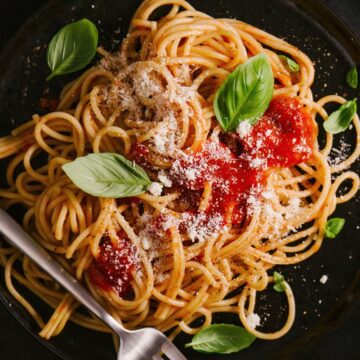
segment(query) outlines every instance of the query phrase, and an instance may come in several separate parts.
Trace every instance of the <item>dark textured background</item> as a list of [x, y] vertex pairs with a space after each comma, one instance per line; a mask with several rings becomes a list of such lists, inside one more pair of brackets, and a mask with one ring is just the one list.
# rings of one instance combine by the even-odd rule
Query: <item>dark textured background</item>
[[[303, 356], [303, 360], [322, 359], [332, 360], [353, 359], [360, 359], [360, 304], [354, 310], [350, 312], [344, 320], [340, 323], [338, 328], [327, 335], [307, 354]], [[12, 359], [21, 360], [39, 359], [44, 360], [52, 360], [59, 359], [40, 344], [15, 321], [2, 304], [0, 304], [0, 360], [8, 360]], [[0, 49], [4, 44], [29, 15], [45, 2], [44, 0], [33, 0], [29, 1], [19, 0], [4, 1], [0, 0]], [[344, 22], [355, 31], [360, 39], [360, 0], [324, 0]], [[117, 0], [120, 1], [131, 1], [129, 0]]]

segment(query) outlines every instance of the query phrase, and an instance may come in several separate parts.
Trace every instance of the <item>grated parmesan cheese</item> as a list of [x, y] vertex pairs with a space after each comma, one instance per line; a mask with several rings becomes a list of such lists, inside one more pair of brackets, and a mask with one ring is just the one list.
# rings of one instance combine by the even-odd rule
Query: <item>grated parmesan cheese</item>
[[303, 210], [302, 203], [299, 198], [292, 198], [288, 199], [286, 205], [286, 200], [278, 197], [279, 196], [272, 189], [261, 192], [261, 196], [263, 200], [258, 200], [258, 204], [254, 206], [260, 206], [263, 216], [267, 219], [269, 223], [271, 228], [271, 233], [268, 232], [262, 235], [271, 239], [275, 238], [278, 236], [283, 236], [295, 229], [291, 223], [291, 220], [300, 215]]
[[349, 156], [351, 149], [351, 145], [342, 140], [341, 139], [339, 149], [333, 147], [329, 156], [328, 157], [328, 161], [331, 166], [338, 165], [345, 161]]
[[162, 224], [163, 230], [166, 231], [173, 227], [177, 227], [181, 226], [186, 232], [189, 238], [193, 242], [203, 242], [210, 238], [217, 236], [221, 231], [225, 231], [226, 227], [223, 223], [223, 217], [219, 214], [213, 214], [210, 216], [203, 212], [195, 214], [189, 213], [183, 213], [180, 218], [176, 218], [168, 214], [165, 218]]
[[327, 275], [323, 275], [320, 279], [321, 280], [319, 280], [321, 284], [325, 284], [328, 280], [328, 276]]
[[155, 146], [156, 151], [161, 154], [173, 154], [176, 148], [176, 141], [177, 137], [178, 127], [177, 121], [174, 114], [170, 113], [164, 117], [162, 122], [157, 126], [154, 134], [152, 140]]
[[265, 167], [267, 162], [266, 159], [259, 158], [255, 158], [250, 161], [250, 165], [252, 168], [256, 168]]
[[237, 129], [237, 133], [239, 134], [240, 138], [243, 138], [250, 134], [252, 127], [252, 126], [248, 120], [243, 120], [245, 121], [240, 121], [240, 122]]
[[148, 191], [152, 194], [150, 195], [156, 196], [160, 196], [162, 192], [162, 189], [163, 185], [157, 182], [154, 182], [148, 186]]
[[164, 170], [160, 170], [162, 171], [159, 171], [158, 176], [159, 181], [166, 187], [172, 187], [172, 181], [167, 175]]
[[161, 272], [155, 272], [155, 282], [156, 284], [163, 283], [165, 281], [169, 278], [170, 278], [170, 274], [168, 271], [167, 273]]
[[187, 179], [191, 181], [196, 179], [196, 169], [192, 168], [190, 169], [185, 169], [184, 173]]
[[289, 200], [288, 205], [286, 208], [285, 217], [285, 219], [290, 219], [299, 213], [301, 201], [299, 198], [295, 197]]
[[203, 242], [208, 238], [216, 236], [220, 231], [220, 230], [224, 228], [223, 223], [223, 217], [219, 214], [215, 214], [210, 217], [204, 213], [200, 213], [195, 215], [185, 213], [182, 215], [182, 219], [186, 227], [187, 233], [191, 241], [195, 242], [197, 239], [199, 242]]
[[261, 320], [259, 315], [255, 313], [252, 313], [247, 316], [247, 320], [250, 327], [254, 329], [259, 326], [261, 325]]

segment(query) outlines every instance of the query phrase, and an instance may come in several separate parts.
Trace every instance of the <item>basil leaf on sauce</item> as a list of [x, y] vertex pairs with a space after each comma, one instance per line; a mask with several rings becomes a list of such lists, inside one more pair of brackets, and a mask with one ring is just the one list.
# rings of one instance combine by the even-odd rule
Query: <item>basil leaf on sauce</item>
[[273, 289], [278, 292], [282, 292], [285, 291], [286, 287], [284, 277], [279, 273], [275, 271], [274, 271], [273, 275], [274, 283]]
[[340, 106], [335, 112], [333, 112], [323, 124], [324, 129], [328, 132], [332, 134], [336, 134], [345, 131], [349, 126], [351, 122], [357, 111], [357, 106], [356, 99], [348, 101]]
[[95, 56], [98, 43], [98, 31], [95, 25], [87, 19], [82, 19], [82, 20], [66, 25], [55, 34], [48, 47], [47, 54], [47, 62], [49, 67], [52, 72], [47, 78], [47, 80], [51, 80], [55, 76], [72, 73], [82, 69], [89, 64], [94, 57]]
[[300, 71], [300, 67], [298, 63], [289, 57], [284, 55], [279, 55], [279, 58], [283, 60], [291, 71], [294, 72], [298, 72]]
[[346, 79], [348, 84], [351, 88], [356, 89], [358, 85], [358, 75], [356, 65], [355, 65], [347, 72]]
[[128, 160], [122, 155], [111, 153], [95, 153], [80, 157], [73, 161], [62, 166], [63, 170], [76, 186], [90, 195], [107, 198], [119, 198], [137, 195], [144, 193], [149, 185], [152, 183], [145, 171], [133, 162]]
[[274, 79], [271, 67], [265, 54], [260, 54], [251, 58], [243, 64], [239, 65], [225, 80], [216, 93], [214, 101], [214, 107], [216, 118], [225, 131], [234, 131], [241, 121], [247, 120], [253, 125], [261, 117], [268, 107], [273, 95]]
[[242, 327], [229, 324], [214, 324], [216, 325], [211, 325], [202, 330], [194, 336], [191, 342], [185, 345], [185, 347], [191, 347], [195, 350], [202, 353], [210, 353], [227, 354], [237, 352], [250, 346], [256, 338], [255, 336], [247, 331]]
[[325, 229], [325, 234], [327, 238], [334, 239], [341, 231], [344, 226], [345, 222], [345, 219], [341, 218], [332, 218], [327, 221]]

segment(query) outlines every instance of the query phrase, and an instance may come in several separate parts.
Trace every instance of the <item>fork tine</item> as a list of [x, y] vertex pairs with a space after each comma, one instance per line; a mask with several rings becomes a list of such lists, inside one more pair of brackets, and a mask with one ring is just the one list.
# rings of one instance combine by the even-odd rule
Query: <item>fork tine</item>
[[168, 340], [164, 342], [161, 348], [161, 349], [167, 357], [171, 360], [187, 360], [186, 358], [179, 350], [175, 345]]

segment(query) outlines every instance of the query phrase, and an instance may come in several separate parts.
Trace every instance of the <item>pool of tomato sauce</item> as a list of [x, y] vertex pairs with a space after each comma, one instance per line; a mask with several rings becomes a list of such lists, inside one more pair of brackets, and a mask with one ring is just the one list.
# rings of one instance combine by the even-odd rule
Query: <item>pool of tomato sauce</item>
[[91, 282], [100, 288], [106, 291], [114, 290], [120, 297], [126, 296], [129, 292], [131, 288], [132, 272], [138, 268], [139, 266], [138, 260], [135, 254], [135, 251], [131, 245], [130, 241], [126, 236], [124, 232], [120, 231], [117, 235], [118, 239], [117, 243], [113, 243], [108, 236], [104, 236], [101, 241], [99, 248], [99, 254], [90, 266], [88, 271]]
[[[251, 127], [250, 132], [241, 138], [237, 132], [221, 135], [220, 141], [209, 139], [200, 151], [191, 153], [177, 159], [177, 166], [170, 168], [170, 176], [175, 187], [182, 189], [182, 194], [198, 192], [200, 197], [206, 181], [210, 182], [212, 186], [211, 198], [207, 207], [204, 212], [209, 221], [214, 215], [221, 216], [223, 220], [223, 225], [232, 225], [236, 226], [242, 223], [248, 215], [248, 202], [249, 196], [259, 196], [261, 190], [265, 183], [270, 169], [294, 166], [311, 158], [316, 138], [316, 126], [310, 115], [306, 112], [297, 99], [284, 96], [277, 96], [271, 102], [268, 109], [255, 125]], [[133, 257], [129, 248], [129, 242], [123, 238], [116, 249], [113, 244], [109, 247], [109, 241], [104, 241], [100, 248], [100, 253], [89, 269], [92, 282], [104, 289], [114, 288], [120, 295], [124, 295], [130, 289], [131, 272], [134, 268], [128, 259]], [[150, 154], [149, 149], [143, 144], [135, 143], [132, 150], [132, 159], [145, 168], [152, 168], [148, 161]], [[186, 174], [186, 169], [195, 169], [190, 178]], [[192, 216], [197, 216], [197, 211], [193, 209], [187, 211]], [[261, 166], [254, 166], [254, 161], [259, 164]]]

